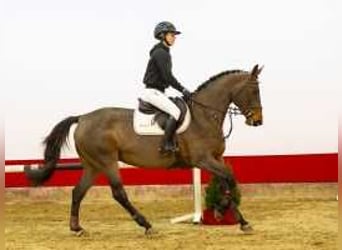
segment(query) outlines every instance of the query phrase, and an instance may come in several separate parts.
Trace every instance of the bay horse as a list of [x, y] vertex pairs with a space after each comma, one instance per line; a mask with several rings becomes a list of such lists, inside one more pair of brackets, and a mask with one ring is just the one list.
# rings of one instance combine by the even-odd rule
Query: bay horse
[[240, 195], [235, 178], [230, 166], [222, 160], [225, 149], [225, 142], [223, 132], [223, 123], [230, 104], [234, 103], [245, 117], [245, 124], [252, 126], [262, 125], [262, 113], [258, 77], [262, 69], [256, 64], [251, 71], [235, 70], [226, 71], [212, 77], [197, 88], [192, 94], [191, 99], [187, 101], [191, 114], [192, 120], [186, 131], [176, 136], [178, 143], [179, 151], [173, 154], [163, 155], [158, 151], [161, 137], [152, 135], [142, 136], [135, 133], [133, 129], [133, 114], [134, 110], [114, 107], [98, 109], [89, 113], [77, 116], [70, 116], [56, 125], [45, 139], [44, 164], [41, 168], [35, 169], [25, 166], [25, 172], [32, 184], [39, 185], [50, 178], [54, 171], [60, 156], [62, 146], [66, 143], [70, 128], [73, 124], [77, 123], [74, 134], [75, 147], [84, 170], [81, 179], [72, 191], [72, 196], [70, 222], [70, 230], [80, 235], [84, 232], [79, 222], [79, 211], [81, 202], [98, 174], [102, 173], [108, 178], [113, 197], [122, 207], [126, 209], [136, 223], [145, 229], [145, 233], [149, 234], [153, 232], [151, 224], [132, 204], [128, 198], [119, 175], [118, 161], [145, 168], [154, 168], [159, 167], [170, 168], [182, 166], [194, 167], [207, 170], [219, 179], [225, 191], [226, 203], [233, 209], [240, 224], [240, 229], [245, 232], [249, 232], [253, 230], [249, 223], [245, 220], [238, 208]]

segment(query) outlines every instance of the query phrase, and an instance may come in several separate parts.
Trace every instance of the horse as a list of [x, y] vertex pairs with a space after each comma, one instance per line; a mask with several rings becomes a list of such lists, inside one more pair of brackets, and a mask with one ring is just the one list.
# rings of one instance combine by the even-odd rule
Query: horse
[[74, 133], [75, 147], [83, 168], [83, 173], [79, 182], [72, 190], [71, 212], [69, 226], [72, 232], [81, 235], [84, 231], [79, 222], [79, 213], [81, 202], [99, 173], [104, 174], [108, 179], [113, 198], [126, 210], [137, 224], [144, 228], [147, 235], [153, 233], [152, 226], [148, 220], [138, 211], [130, 201], [126, 193], [119, 174], [118, 161], [144, 168], [155, 168], [159, 167], [168, 168], [180, 167], [185, 168], [198, 168], [206, 170], [218, 178], [225, 191], [226, 204], [234, 211], [242, 231], [248, 233], [253, 231], [252, 226], [244, 218], [238, 207], [240, 193], [231, 166], [223, 161], [223, 154], [225, 150], [225, 141], [223, 131], [223, 124], [227, 111], [232, 103], [238, 108], [245, 118], [245, 123], [250, 126], [261, 126], [263, 121], [258, 76], [263, 69], [256, 64], [251, 71], [237, 70], [228, 70], [211, 77], [197, 88], [186, 102], [191, 113], [192, 120], [187, 129], [180, 134], [176, 135], [179, 151], [169, 154], [161, 154], [158, 150], [158, 146], [161, 140], [161, 136], [147, 135], [138, 135], [133, 128], [133, 119], [134, 109], [111, 107], [101, 108], [82, 115], [67, 117], [56, 125], [44, 140], [44, 165], [37, 169], [25, 168], [26, 175], [33, 185], [41, 185], [52, 176], [60, 157], [61, 148], [66, 144], [70, 128], [73, 124], [77, 123]]

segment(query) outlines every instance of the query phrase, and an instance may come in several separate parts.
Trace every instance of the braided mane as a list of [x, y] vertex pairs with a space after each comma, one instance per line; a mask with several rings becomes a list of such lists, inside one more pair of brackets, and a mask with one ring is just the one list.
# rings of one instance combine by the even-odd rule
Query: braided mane
[[246, 71], [240, 70], [228, 70], [223, 72], [222, 72], [211, 77], [199, 86], [195, 91], [195, 93], [200, 91], [206, 88], [211, 83], [221, 77], [226, 75], [233, 74], [247, 73]]

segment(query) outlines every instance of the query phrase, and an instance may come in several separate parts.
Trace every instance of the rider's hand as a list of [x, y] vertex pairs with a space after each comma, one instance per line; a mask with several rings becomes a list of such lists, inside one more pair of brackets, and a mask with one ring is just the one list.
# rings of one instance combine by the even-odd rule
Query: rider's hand
[[191, 92], [189, 91], [185, 88], [182, 90], [182, 93], [184, 97], [184, 98], [186, 101], [190, 99], [191, 97]]

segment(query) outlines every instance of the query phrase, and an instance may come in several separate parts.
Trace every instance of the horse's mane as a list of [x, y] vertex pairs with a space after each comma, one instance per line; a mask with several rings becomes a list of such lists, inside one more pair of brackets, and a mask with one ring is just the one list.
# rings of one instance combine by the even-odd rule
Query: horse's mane
[[211, 77], [199, 86], [195, 91], [195, 93], [201, 91], [201, 90], [206, 88], [209, 84], [221, 77], [225, 75], [235, 74], [239, 73], [247, 73], [247, 71], [240, 70], [234, 69], [235, 70], [230, 70], [224, 71]]

